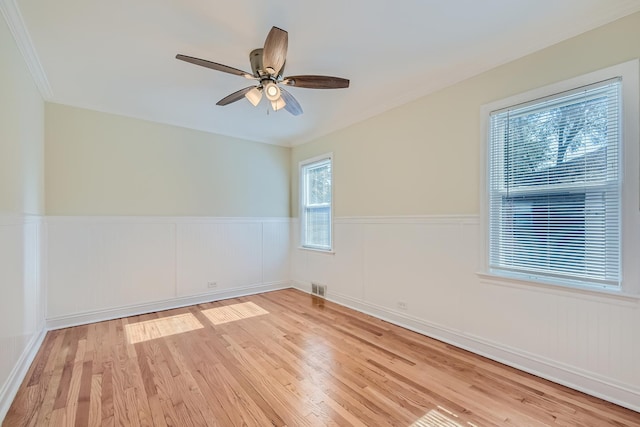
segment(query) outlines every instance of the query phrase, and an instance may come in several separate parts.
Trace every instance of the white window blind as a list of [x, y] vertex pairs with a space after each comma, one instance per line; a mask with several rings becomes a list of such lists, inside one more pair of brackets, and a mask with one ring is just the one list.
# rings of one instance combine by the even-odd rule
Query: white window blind
[[493, 272], [552, 283], [574, 283], [619, 288], [621, 279], [620, 223], [621, 218], [621, 80], [613, 79], [494, 112], [490, 116], [489, 157], [489, 267]]
[[332, 244], [331, 228], [332, 208], [332, 182], [331, 157], [301, 165], [301, 176], [302, 194], [301, 202], [302, 246], [304, 247], [322, 250], [331, 250]]

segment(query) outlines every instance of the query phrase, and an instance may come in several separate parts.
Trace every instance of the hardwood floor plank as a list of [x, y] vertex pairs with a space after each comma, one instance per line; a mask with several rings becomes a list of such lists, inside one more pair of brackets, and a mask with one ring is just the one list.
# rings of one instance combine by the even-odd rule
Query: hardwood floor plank
[[4, 423], [7, 425], [15, 425], [34, 426], [39, 425], [38, 420], [44, 418], [38, 416], [43, 408], [43, 404], [53, 393], [53, 391], [49, 391], [52, 385], [52, 377], [56, 359], [47, 356], [51, 353], [58, 354], [63, 340], [63, 334], [58, 331], [52, 331], [45, 336], [42, 348], [35, 357], [32, 365], [29, 370], [25, 379], [25, 384], [18, 390], [15, 400], [14, 411], [9, 412], [6, 417]]
[[156, 368], [153, 370], [155, 383], [157, 388], [157, 392], [161, 403], [167, 424], [174, 425], [178, 422], [179, 418], [174, 406], [182, 402], [174, 380], [174, 376], [171, 374], [170, 369], [163, 360], [153, 366]]
[[80, 341], [76, 338], [77, 334], [73, 328], [68, 328], [65, 333], [65, 339], [63, 345], [63, 351], [66, 351], [66, 355], [56, 395], [56, 399], [53, 406], [53, 410], [58, 409], [65, 408], [68, 400], [68, 396], [77, 349]]
[[101, 402], [100, 406], [101, 412], [101, 424], [106, 425], [113, 424], [114, 416], [114, 394], [118, 390], [114, 390], [112, 374], [112, 362], [104, 362], [102, 370], [102, 391], [100, 395]]
[[[188, 340], [181, 341], [179, 348], [184, 349], [185, 363], [191, 373], [200, 393], [199, 399], [206, 401], [211, 411], [207, 414], [206, 418], [216, 420], [217, 425], [241, 425], [255, 419], [256, 408], [252, 406], [253, 413], [245, 410], [249, 399], [244, 395], [241, 399], [223, 379], [224, 375], [219, 372], [220, 363], [211, 364], [209, 359], [202, 356], [204, 349], [200, 340]], [[225, 408], [233, 407], [242, 406], [242, 411], [233, 410], [228, 412]], [[205, 334], [202, 339], [207, 339]], [[269, 421], [265, 419], [263, 423]]]
[[169, 348], [179, 369], [183, 373], [175, 379], [178, 386], [182, 391], [182, 397], [183, 401], [191, 413], [195, 413], [198, 419], [201, 418], [204, 425], [211, 426], [216, 426], [220, 424], [215, 420], [219, 419], [211, 405], [209, 405], [203, 395], [199, 385], [193, 377], [191, 367], [186, 360], [187, 356], [186, 352], [182, 352], [180, 348], [181, 344], [177, 342], [172, 342]]
[[88, 424], [87, 422], [88, 427], [95, 427], [100, 426], [101, 422], [101, 416], [102, 412], [101, 405], [102, 379], [102, 374], [92, 374], [91, 381], [91, 385], [89, 403]]
[[[42, 385], [46, 379], [46, 392], [38, 410], [38, 416], [35, 424], [38, 426], [45, 425], [49, 425], [53, 410], [59, 384], [62, 375], [67, 348], [63, 347], [64, 340], [66, 335], [66, 330], [53, 331], [57, 336], [56, 341], [59, 345], [54, 346], [50, 355], [41, 355], [49, 359], [45, 367], [45, 372], [47, 372], [47, 377], [43, 377], [40, 382]], [[18, 423], [14, 425], [23, 425]], [[7, 418], [9, 418], [10, 410]], [[50, 357], [54, 355], [57, 357]]]
[[[36, 357], [29, 370], [26, 377], [30, 379], [27, 386], [33, 386], [39, 384], [42, 376], [44, 374], [47, 363], [50, 359], [43, 357]], [[57, 334], [47, 334], [45, 338], [41, 347], [43, 351], [39, 354], [50, 354], [56, 344], [57, 340]]]
[[[252, 379], [256, 374], [251, 372], [250, 367], [241, 365], [234, 356], [233, 354], [229, 353], [228, 348], [219, 342], [215, 344], [207, 340], [210, 349], [225, 368], [233, 379], [255, 404], [268, 420], [270, 425], [279, 426], [287, 425], [278, 412], [269, 401], [267, 393], [260, 393]], [[220, 347], [224, 347], [224, 350], [219, 350]], [[228, 378], [225, 380], [229, 381], [232, 379]]]
[[162, 406], [159, 399], [157, 395], [148, 397], [148, 402], [151, 413], [152, 419], [152, 425], [155, 427], [168, 427], [167, 421], [165, 418], [163, 411]]
[[359, 426], [460, 427], [521, 426], [640, 427], [640, 414], [525, 373], [361, 313], [290, 289], [48, 332], [5, 419], [3, 426], [168, 426]]

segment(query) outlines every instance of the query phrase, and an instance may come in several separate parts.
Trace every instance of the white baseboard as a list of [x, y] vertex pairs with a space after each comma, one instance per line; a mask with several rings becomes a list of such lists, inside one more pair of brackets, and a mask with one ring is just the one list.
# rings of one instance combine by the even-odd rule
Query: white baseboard
[[40, 332], [34, 335], [24, 350], [21, 356], [15, 365], [4, 384], [0, 390], [0, 425], [5, 417], [36, 355], [41, 346], [46, 335], [47, 330], [43, 328]]
[[[640, 391], [628, 385], [616, 383], [610, 379], [597, 377], [596, 375], [535, 355], [475, 336], [441, 326], [382, 307], [350, 297], [329, 292], [326, 299], [344, 306], [421, 334], [447, 343], [479, 355], [554, 382], [630, 409], [640, 413]], [[310, 284], [293, 281], [293, 287], [304, 292], [310, 293]]]
[[47, 320], [47, 329], [52, 330], [104, 321], [125, 317], [172, 309], [209, 302], [233, 298], [255, 294], [283, 289], [292, 287], [290, 281], [282, 281], [249, 286], [184, 297], [177, 297], [165, 300], [114, 308], [81, 313], [49, 318]]

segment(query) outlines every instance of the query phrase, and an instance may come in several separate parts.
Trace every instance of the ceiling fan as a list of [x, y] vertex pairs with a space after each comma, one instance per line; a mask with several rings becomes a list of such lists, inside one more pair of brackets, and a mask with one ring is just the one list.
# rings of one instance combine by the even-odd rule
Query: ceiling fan
[[216, 105], [225, 106], [246, 97], [255, 107], [261, 101], [263, 94], [270, 102], [274, 112], [283, 109], [296, 116], [302, 114], [302, 108], [296, 99], [279, 84], [295, 87], [317, 89], [349, 88], [349, 80], [337, 77], [313, 75], [303, 75], [283, 77], [288, 45], [288, 32], [274, 26], [268, 34], [263, 48], [254, 49], [250, 54], [251, 74], [232, 67], [202, 59], [180, 54], [176, 55], [177, 59], [219, 71], [258, 81], [258, 86], [250, 86], [235, 92], [218, 101]]

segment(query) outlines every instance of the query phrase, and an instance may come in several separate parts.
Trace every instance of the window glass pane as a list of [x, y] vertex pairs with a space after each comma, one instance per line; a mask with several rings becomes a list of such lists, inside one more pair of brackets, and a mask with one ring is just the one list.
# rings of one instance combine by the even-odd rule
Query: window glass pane
[[307, 207], [305, 217], [306, 241], [306, 245], [316, 247], [330, 247], [330, 228], [331, 212], [329, 207]]
[[620, 80], [616, 79], [569, 93], [560, 94], [492, 114], [490, 127], [489, 180], [489, 261], [492, 271], [514, 274], [525, 274], [529, 278], [551, 281], [567, 281], [608, 286], [620, 286], [620, 187]]
[[541, 266], [551, 271], [564, 271], [568, 269], [578, 274], [585, 270], [586, 239], [585, 234], [585, 194], [565, 194], [565, 195], [505, 197], [503, 201], [502, 232], [503, 245], [506, 259], [512, 266], [527, 269], [537, 269]]
[[331, 250], [331, 200], [332, 192], [331, 159], [325, 159], [305, 165], [301, 169], [301, 180], [303, 188], [301, 217], [302, 233], [302, 245], [306, 247], [327, 250]]
[[521, 114], [516, 113], [508, 115], [507, 131], [505, 137], [504, 151], [505, 185], [510, 188], [535, 185], [543, 185], [600, 180], [606, 179], [608, 128], [608, 100], [605, 95], [594, 98], [566, 102]]
[[331, 202], [331, 167], [330, 163], [325, 163], [321, 165], [313, 167], [311, 167], [307, 170], [308, 190], [308, 204], [312, 205]]

